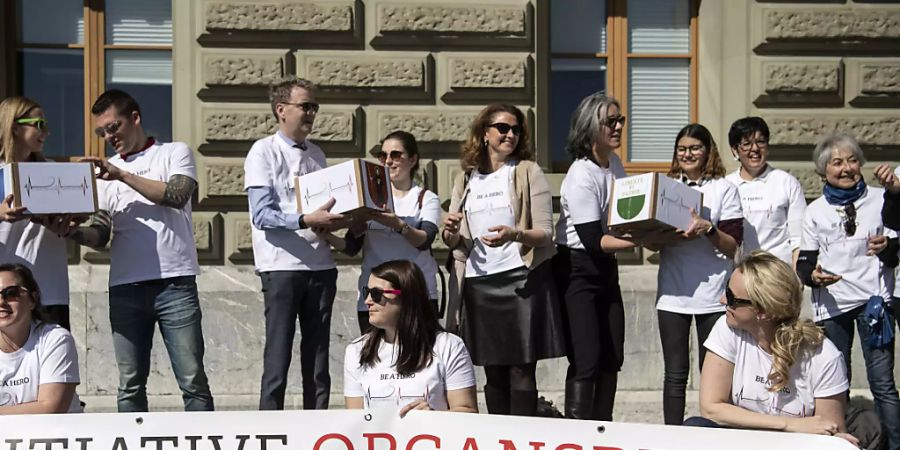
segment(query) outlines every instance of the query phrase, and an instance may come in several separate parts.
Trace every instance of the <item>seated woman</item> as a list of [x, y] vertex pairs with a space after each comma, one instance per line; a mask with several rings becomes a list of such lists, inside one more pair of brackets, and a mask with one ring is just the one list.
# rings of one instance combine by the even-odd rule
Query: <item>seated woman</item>
[[812, 321], [799, 318], [801, 309], [801, 285], [789, 264], [769, 253], [757, 250], [737, 265], [731, 277], [722, 303], [726, 306], [726, 315], [717, 321], [704, 345], [707, 349], [700, 384], [700, 408], [703, 417], [693, 417], [686, 420], [685, 425], [775, 430], [840, 436], [858, 446], [858, 440], [846, 432], [844, 413], [849, 386], [842, 354]]
[[82, 412], [81, 404], [74, 391], [79, 383], [78, 359], [73, 339], [69, 332], [59, 326], [44, 322], [40, 298], [40, 290], [30, 270], [21, 264], [1, 264], [0, 269], [0, 414], [36, 414]]
[[344, 390], [347, 409], [390, 407], [399, 408], [401, 417], [411, 410], [442, 410], [477, 413], [474, 367], [462, 339], [442, 330], [433, 307], [429, 302], [428, 289], [422, 272], [412, 261], [398, 260], [383, 263], [373, 268], [363, 293], [368, 310], [371, 330], [347, 346], [344, 363]]

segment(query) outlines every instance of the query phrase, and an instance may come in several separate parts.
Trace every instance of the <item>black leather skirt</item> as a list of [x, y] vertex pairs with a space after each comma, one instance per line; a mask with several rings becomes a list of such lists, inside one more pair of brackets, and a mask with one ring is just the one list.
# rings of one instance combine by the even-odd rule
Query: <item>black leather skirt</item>
[[528, 364], [543, 359], [565, 356], [565, 347], [562, 332], [561, 317], [550, 261], [546, 261], [531, 271], [524, 267], [492, 275], [465, 279], [463, 290], [463, 302], [462, 320], [460, 332], [475, 365], [515, 365]]

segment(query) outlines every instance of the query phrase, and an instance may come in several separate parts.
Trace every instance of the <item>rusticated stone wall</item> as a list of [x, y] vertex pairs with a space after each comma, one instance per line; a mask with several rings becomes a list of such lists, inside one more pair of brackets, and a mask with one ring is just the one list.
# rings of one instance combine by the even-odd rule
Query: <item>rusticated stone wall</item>
[[812, 1], [801, 4], [772, 1], [751, 2], [750, 41], [746, 44], [749, 51], [750, 85], [749, 93], [754, 108], [749, 113], [760, 115], [769, 122], [771, 130], [771, 158], [779, 160], [776, 164], [793, 172], [804, 185], [808, 198], [821, 196], [821, 178], [812, 170], [811, 157], [816, 142], [829, 132], [844, 131], [856, 136], [867, 155], [870, 170], [878, 161], [900, 161], [900, 2]]
[[535, 3], [528, 0], [437, 2], [428, 1], [278, 0], [249, 2], [245, 0], [201, 0], [179, 8], [176, 46], [189, 46], [191, 70], [175, 77], [176, 91], [180, 85], [191, 99], [180, 103], [190, 105], [190, 145], [197, 150], [200, 179], [195, 208], [198, 214], [215, 214], [217, 222], [205, 222], [201, 238], [210, 255], [220, 256], [219, 264], [252, 264], [246, 197], [243, 191], [243, 160], [253, 141], [274, 132], [276, 123], [268, 103], [266, 86], [289, 75], [310, 79], [318, 85], [317, 97], [322, 105], [312, 137], [325, 151], [331, 162], [367, 155], [383, 136], [394, 130], [410, 130], [420, 142], [423, 171], [428, 174], [428, 185], [446, 200], [459, 146], [479, 108], [492, 101], [507, 101], [517, 104], [535, 121]]

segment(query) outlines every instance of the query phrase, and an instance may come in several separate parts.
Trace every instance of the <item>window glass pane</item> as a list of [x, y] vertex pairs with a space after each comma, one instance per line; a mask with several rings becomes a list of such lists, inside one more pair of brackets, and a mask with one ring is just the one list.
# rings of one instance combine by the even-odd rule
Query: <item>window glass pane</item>
[[551, 5], [551, 52], [606, 53], [606, 0], [552, 0]]
[[606, 61], [602, 59], [575, 60], [571, 59], [554, 59], [551, 64], [550, 99], [550, 112], [549, 110], [551, 147], [553, 161], [561, 163], [569, 162], [570, 158], [565, 148], [571, 116], [583, 98], [598, 91], [604, 90], [606, 86]]
[[629, 59], [629, 161], [671, 161], [676, 133], [690, 121], [690, 92], [689, 59]]
[[690, 53], [690, 0], [628, 0], [629, 48], [630, 53]]
[[106, 41], [110, 44], [158, 45], [172, 45], [172, 17], [171, 8], [172, 0], [144, 0], [140, 1], [128, 0], [105, 0]]
[[[106, 54], [106, 89], [122, 89], [136, 99], [141, 109], [142, 124], [146, 134], [166, 143], [172, 140], [172, 72], [171, 51], [137, 51], [109, 50]], [[107, 146], [107, 153], [112, 155], [112, 149]]]
[[22, 94], [41, 104], [50, 127], [50, 133], [44, 144], [44, 155], [49, 156], [84, 156], [84, 107], [83, 54], [81, 50], [65, 50], [27, 49], [19, 53], [21, 89]]
[[21, 26], [21, 42], [25, 44], [80, 44], [84, 42], [84, 28], [83, 5], [82, 1], [72, 0], [18, 0], [17, 9]]

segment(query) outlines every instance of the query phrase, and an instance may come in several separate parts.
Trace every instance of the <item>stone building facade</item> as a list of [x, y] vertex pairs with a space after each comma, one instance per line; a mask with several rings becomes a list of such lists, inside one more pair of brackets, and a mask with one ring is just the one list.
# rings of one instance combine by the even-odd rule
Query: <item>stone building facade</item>
[[[199, 282], [205, 317], [207, 360], [213, 389], [223, 407], [255, 406], [261, 370], [262, 339], [262, 303], [258, 279], [253, 273], [247, 200], [243, 192], [243, 159], [252, 142], [274, 131], [275, 121], [267, 101], [267, 84], [293, 74], [317, 82], [321, 108], [312, 138], [326, 151], [330, 163], [366, 156], [385, 134], [400, 129], [414, 133], [420, 143], [427, 185], [448, 202], [451, 181], [458, 170], [458, 148], [473, 117], [486, 102], [503, 101], [519, 105], [529, 118], [538, 162], [545, 167], [556, 190], [565, 173], [552, 171], [548, 105], [551, 99], [550, 0], [439, 1], [435, 0], [197, 0], [172, 2], [173, 36], [172, 135], [195, 150], [200, 181], [194, 208], [195, 237], [203, 269]], [[728, 165], [735, 167], [727, 152], [727, 130], [733, 119], [760, 114], [772, 128], [770, 159], [802, 180], [808, 199], [820, 196], [822, 183], [809, 162], [816, 139], [834, 129], [854, 132], [869, 158], [867, 177], [876, 161], [900, 161], [900, 1], [803, 1], [705, 0], [692, 6], [696, 29], [696, 80], [691, 94], [696, 120], [713, 130]], [[82, 251], [71, 268], [74, 325], [81, 352], [84, 378], [81, 390], [100, 405], [112, 405], [116, 384], [106, 305], [106, 257], [102, 252]], [[655, 267], [641, 254], [622, 255], [636, 265], [622, 268], [629, 332], [621, 390], [659, 390], [662, 383], [662, 364], [654, 315]], [[333, 402], [341, 403], [341, 364], [344, 345], [354, 336], [356, 261], [341, 258], [338, 298], [335, 305], [332, 354]], [[177, 392], [162, 352], [156, 351], [150, 392], [163, 394], [156, 405], [178, 405]], [[549, 361], [540, 365], [541, 390], [559, 393], [563, 388], [565, 361]], [[299, 394], [299, 369], [293, 371], [289, 395]], [[861, 366], [855, 367], [854, 386], [866, 386]]]

